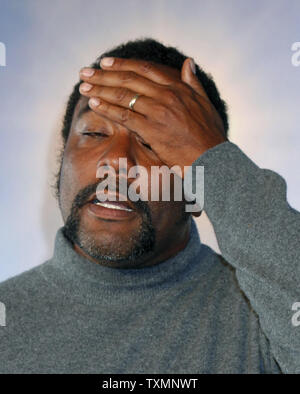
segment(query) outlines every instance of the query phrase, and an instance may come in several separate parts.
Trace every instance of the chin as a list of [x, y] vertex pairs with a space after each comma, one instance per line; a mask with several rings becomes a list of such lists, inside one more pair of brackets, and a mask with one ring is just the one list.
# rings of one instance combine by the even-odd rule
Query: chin
[[146, 232], [142, 224], [134, 232], [118, 233], [104, 231], [94, 232], [90, 232], [85, 229], [79, 229], [77, 243], [83, 252], [94, 260], [104, 265], [123, 267], [130, 267], [134, 265], [141, 264], [154, 248], [154, 239], [151, 231]]
[[119, 266], [124, 266], [125, 264], [129, 267], [133, 265], [140, 264], [155, 249], [155, 230], [150, 220], [144, 215], [138, 215], [134, 220], [128, 221], [108, 221], [82, 214], [70, 216], [65, 226], [66, 235], [73, 243], [81, 254], [104, 265]]

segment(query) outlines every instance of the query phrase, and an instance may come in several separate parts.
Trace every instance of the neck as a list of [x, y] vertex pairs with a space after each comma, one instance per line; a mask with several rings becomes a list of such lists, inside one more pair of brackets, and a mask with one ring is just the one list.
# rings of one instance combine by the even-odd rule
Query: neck
[[126, 269], [106, 267], [100, 264], [96, 264], [75, 251], [73, 244], [65, 235], [62, 226], [57, 232], [53, 257], [43, 268], [43, 274], [48, 281], [52, 282], [57, 290], [61, 289], [63, 295], [81, 304], [96, 305], [100, 303], [120, 307], [147, 303], [155, 297], [163, 296], [169, 287], [194, 277], [195, 270], [200, 270], [203, 275], [211, 268], [211, 262], [203, 258], [207, 249], [201, 244], [196, 224], [192, 219], [189, 240], [185, 248], [158, 264], [148, 267]]

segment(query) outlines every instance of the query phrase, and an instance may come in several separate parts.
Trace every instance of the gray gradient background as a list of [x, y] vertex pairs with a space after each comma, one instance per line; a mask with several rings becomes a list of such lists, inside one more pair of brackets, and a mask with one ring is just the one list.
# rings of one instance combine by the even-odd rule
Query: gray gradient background
[[[0, 41], [5, 43], [7, 52], [7, 67], [0, 67], [0, 170], [1, 190], [0, 281], [24, 271], [43, 262], [52, 255], [55, 232], [62, 223], [59, 210], [50, 187], [54, 180], [53, 174], [57, 171], [56, 152], [59, 147], [59, 133], [66, 102], [73, 85], [77, 81], [79, 68], [91, 63], [99, 54], [115, 45], [127, 40], [148, 36], [161, 40], [164, 44], [176, 46], [212, 74], [223, 97], [229, 103], [230, 125], [230, 140], [235, 143], [260, 167], [272, 169], [284, 177], [288, 185], [288, 201], [295, 209], [300, 209], [299, 155], [300, 143], [299, 127], [300, 67], [294, 67], [291, 62], [291, 44], [300, 40], [300, 0], [244, 1], [232, 0], [113, 0], [109, 1], [95, 0], [84, 1], [80, 0], [0, 0]], [[218, 250], [213, 230], [206, 216], [202, 215], [198, 222], [201, 240]]]

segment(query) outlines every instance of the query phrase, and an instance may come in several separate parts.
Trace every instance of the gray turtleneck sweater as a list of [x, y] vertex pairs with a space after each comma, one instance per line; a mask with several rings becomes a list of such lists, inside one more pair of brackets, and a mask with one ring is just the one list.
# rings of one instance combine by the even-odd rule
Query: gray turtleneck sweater
[[192, 165], [204, 165], [205, 185], [204, 208], [213, 225], [223, 258], [201, 242], [193, 220], [190, 239], [185, 249], [173, 257], [157, 265], [140, 269], [120, 269], [105, 267], [92, 262], [77, 254], [59, 228], [56, 238], [53, 258], [44, 263], [0, 284], [0, 299], [6, 306], [6, 326], [0, 326], [0, 373], [256, 373], [300, 373], [300, 327], [292, 306], [300, 300], [299, 274], [300, 246], [300, 214], [289, 205], [286, 199], [286, 184], [282, 177], [270, 170], [260, 169], [232, 142], [224, 142], [201, 155]]

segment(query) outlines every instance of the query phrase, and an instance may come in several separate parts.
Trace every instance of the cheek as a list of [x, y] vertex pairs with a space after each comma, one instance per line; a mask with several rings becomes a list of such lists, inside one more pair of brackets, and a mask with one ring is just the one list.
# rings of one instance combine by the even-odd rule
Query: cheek
[[74, 200], [80, 189], [86, 186], [85, 177], [86, 171], [84, 168], [76, 158], [76, 156], [65, 151], [65, 154], [62, 165], [60, 187], [60, 192], [61, 200], [60, 202], [62, 211], [62, 215], [65, 220], [69, 214]]
[[97, 181], [96, 172], [96, 160], [92, 160], [91, 155], [84, 150], [74, 149], [68, 149], [66, 148], [62, 165], [60, 187], [60, 197], [61, 195], [60, 203], [64, 220], [67, 218], [70, 213], [73, 202], [79, 192], [86, 187], [93, 184]]
[[60, 184], [60, 203], [62, 214], [63, 220], [66, 221], [71, 209], [72, 203], [74, 199], [75, 195], [74, 188], [75, 190], [74, 179], [74, 171], [72, 166], [66, 158], [62, 164]]
[[152, 219], [152, 223], [156, 231], [156, 240], [159, 245], [163, 244], [166, 242], [172, 242], [178, 238], [181, 233], [183, 227], [188, 218], [187, 214], [185, 212], [185, 204], [182, 202], [164, 202], [153, 202], [149, 204]]
[[149, 206], [151, 213], [152, 221], [155, 228], [163, 233], [171, 230], [169, 229], [175, 228], [176, 223], [181, 219], [184, 213], [184, 208], [185, 206], [183, 202], [161, 201], [157, 202], [153, 202], [149, 201]]

